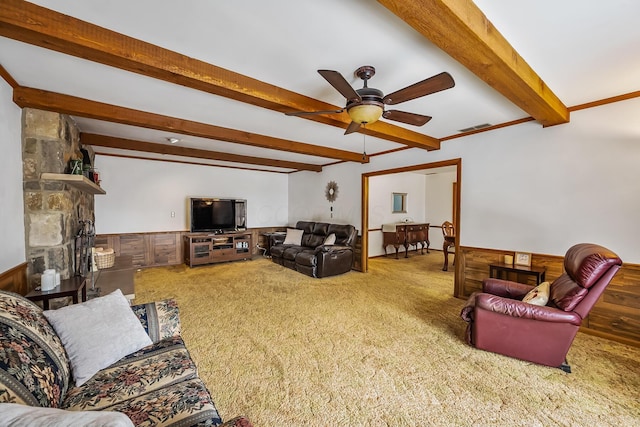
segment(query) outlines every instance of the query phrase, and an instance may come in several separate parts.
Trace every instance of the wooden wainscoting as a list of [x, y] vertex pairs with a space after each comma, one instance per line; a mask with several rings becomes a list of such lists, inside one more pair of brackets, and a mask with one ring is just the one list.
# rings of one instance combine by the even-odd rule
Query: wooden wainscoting
[[[183, 236], [189, 231], [169, 231], [165, 232], [130, 233], [116, 234], [100, 234], [95, 237], [95, 247], [113, 248], [117, 255], [131, 255], [134, 268], [174, 265], [182, 264], [184, 260]], [[261, 255], [262, 251], [257, 248], [256, 244], [266, 248], [263, 233], [286, 230], [286, 227], [261, 227], [248, 229], [252, 234], [253, 247], [251, 251], [252, 255]]]
[[[625, 263], [616, 275], [583, 323], [581, 330], [588, 333], [632, 345], [640, 347], [640, 265]], [[481, 290], [482, 280], [489, 277], [489, 264], [501, 262], [506, 254], [513, 255], [513, 251], [487, 249], [468, 247], [460, 247], [459, 254], [456, 258], [456, 271], [458, 283], [456, 295], [461, 298], [467, 298], [472, 292]], [[532, 254], [532, 267], [546, 267], [546, 280], [551, 282], [560, 276], [563, 272], [564, 257], [540, 254]], [[529, 280], [531, 284], [536, 284], [532, 276]]]
[[111, 234], [97, 235], [95, 239], [95, 247], [113, 248], [117, 255], [130, 255], [132, 258], [132, 263], [135, 268], [172, 265], [183, 263], [182, 236], [186, 231], [174, 231], [172, 232], [132, 233], [122, 234]]
[[27, 279], [27, 262], [20, 264], [15, 267], [0, 274], [0, 289], [3, 290], [17, 293], [23, 295], [27, 294], [30, 291]]
[[587, 319], [588, 328], [598, 334], [607, 338], [607, 334], [615, 332], [617, 336], [628, 338], [635, 342], [631, 345], [640, 346], [640, 265], [634, 264], [624, 264], [620, 270], [613, 279], [598, 302], [593, 309]]

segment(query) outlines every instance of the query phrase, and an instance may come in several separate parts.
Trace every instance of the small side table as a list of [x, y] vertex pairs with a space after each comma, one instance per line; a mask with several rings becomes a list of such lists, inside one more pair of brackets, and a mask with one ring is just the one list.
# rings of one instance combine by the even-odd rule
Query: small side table
[[535, 276], [537, 285], [545, 281], [546, 268], [542, 267], [535, 267], [507, 264], [490, 264], [490, 277], [493, 278], [507, 279], [508, 272], [515, 273], [518, 275], [522, 274], [524, 275]]
[[87, 300], [86, 285], [86, 277], [74, 276], [73, 278], [61, 280], [60, 285], [49, 291], [33, 290], [26, 295], [26, 298], [32, 301], [42, 301], [44, 310], [49, 310], [49, 300], [57, 298], [72, 296], [73, 305], [79, 302], [78, 294], [81, 293], [81, 299], [83, 303]]
[[286, 232], [267, 232], [261, 234], [266, 237], [265, 241], [266, 245], [264, 256], [270, 258], [271, 241], [273, 236], [286, 236]]

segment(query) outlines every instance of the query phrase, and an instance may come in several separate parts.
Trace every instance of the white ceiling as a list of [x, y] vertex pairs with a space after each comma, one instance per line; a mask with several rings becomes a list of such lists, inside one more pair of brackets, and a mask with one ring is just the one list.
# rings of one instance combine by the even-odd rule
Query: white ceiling
[[[352, 72], [361, 65], [374, 65], [377, 73], [368, 84], [388, 93], [447, 70], [457, 83], [454, 88], [398, 105], [398, 109], [434, 116], [424, 127], [395, 124], [437, 138], [458, 134], [458, 130], [483, 123], [498, 124], [529, 116], [378, 3], [368, 0], [243, 0], [227, 1], [123, 0], [71, 2], [62, 0], [37, 0], [33, 3], [280, 87], [339, 106], [344, 106], [344, 98], [317, 73], [318, 68], [337, 70], [357, 89], [362, 83]], [[640, 90], [640, 2], [633, 0], [610, 0], [606, 2], [586, 2], [582, 0], [475, 0], [479, 8], [567, 107]], [[285, 139], [361, 153], [363, 149], [363, 134], [342, 135], [345, 130], [147, 77], [9, 39], [0, 36], [0, 63], [21, 86], [37, 88], [130, 108]], [[322, 165], [335, 162], [331, 159], [254, 147], [75, 117], [82, 132], [167, 144], [166, 138], [178, 136], [181, 146]], [[369, 155], [403, 146], [395, 142], [367, 136], [365, 149]], [[150, 157], [157, 155], [96, 147], [96, 151]], [[233, 164], [262, 170], [289, 171], [285, 168]], [[232, 165], [226, 162], [181, 158], [199, 163]]]

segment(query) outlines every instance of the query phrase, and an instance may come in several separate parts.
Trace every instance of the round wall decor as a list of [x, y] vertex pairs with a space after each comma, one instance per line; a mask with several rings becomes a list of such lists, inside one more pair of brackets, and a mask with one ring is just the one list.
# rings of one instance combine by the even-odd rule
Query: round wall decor
[[336, 182], [334, 181], [329, 181], [329, 182], [326, 187], [325, 192], [325, 196], [328, 201], [331, 202], [335, 201], [337, 197], [338, 193], [338, 186]]

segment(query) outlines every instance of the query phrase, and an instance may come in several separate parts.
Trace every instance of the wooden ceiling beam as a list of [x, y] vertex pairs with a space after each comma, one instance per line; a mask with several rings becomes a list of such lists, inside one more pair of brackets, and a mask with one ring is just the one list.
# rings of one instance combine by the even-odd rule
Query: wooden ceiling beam
[[33, 88], [18, 87], [13, 90], [13, 100], [18, 106], [38, 109], [128, 125], [158, 130], [257, 147], [285, 151], [294, 153], [362, 163], [369, 163], [369, 158], [360, 153], [319, 146], [226, 128], [127, 108]]
[[470, 0], [379, 0], [377, 1], [421, 34], [543, 125], [548, 126], [569, 122], [569, 112], [567, 108], [491, 23], [477, 6]]
[[[158, 79], [280, 112], [329, 110], [341, 108], [258, 80], [104, 28], [22, 0], [2, 0], [0, 11], [0, 35], [9, 38]], [[387, 123], [377, 123], [366, 130], [368, 134], [384, 139], [429, 150], [438, 149], [440, 144], [437, 139]], [[331, 118], [324, 116], [305, 116], [306, 119], [346, 129], [350, 122], [346, 115], [336, 115]]]
[[322, 166], [318, 165], [295, 162], [274, 160], [255, 157], [192, 148], [172, 145], [153, 143], [88, 133], [80, 133], [80, 142], [84, 145], [88, 145], [119, 149], [129, 150], [166, 155], [170, 155], [239, 163], [297, 170], [305, 170], [318, 172], [322, 171]]
[[4, 67], [0, 64], [0, 77], [1, 77], [13, 88], [15, 88], [19, 86], [19, 85], [13, 77], [8, 73]]

